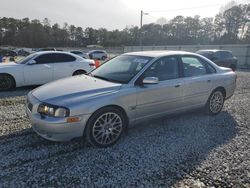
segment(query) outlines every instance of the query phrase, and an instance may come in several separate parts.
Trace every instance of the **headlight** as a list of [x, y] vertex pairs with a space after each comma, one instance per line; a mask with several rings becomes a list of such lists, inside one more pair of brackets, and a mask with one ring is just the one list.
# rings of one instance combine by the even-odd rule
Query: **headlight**
[[68, 117], [69, 115], [69, 109], [65, 107], [62, 107], [49, 104], [43, 103], [41, 104], [40, 104], [37, 111], [41, 114], [44, 115], [55, 117]]

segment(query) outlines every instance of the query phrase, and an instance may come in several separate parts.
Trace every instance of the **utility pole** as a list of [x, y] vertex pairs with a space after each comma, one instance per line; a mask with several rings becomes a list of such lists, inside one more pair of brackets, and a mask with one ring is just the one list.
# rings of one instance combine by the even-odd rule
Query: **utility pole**
[[140, 29], [142, 29], [142, 23], [143, 15], [143, 11], [141, 9], [140, 20]]
[[141, 9], [140, 18], [140, 32], [139, 41], [141, 47], [142, 45], [142, 22], [143, 16], [143, 12]]
[[140, 34], [139, 38], [140, 42], [140, 46], [142, 46], [142, 33], [143, 19], [143, 15], [148, 15], [148, 13], [144, 13], [143, 10], [141, 10], [140, 15]]

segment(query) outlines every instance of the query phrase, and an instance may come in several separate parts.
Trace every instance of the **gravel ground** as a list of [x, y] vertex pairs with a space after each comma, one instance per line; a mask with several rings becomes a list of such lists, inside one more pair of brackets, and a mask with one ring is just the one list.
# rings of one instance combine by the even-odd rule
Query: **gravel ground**
[[250, 119], [250, 71], [239, 71], [237, 89], [234, 96], [226, 102], [223, 111], [215, 117], [209, 117], [201, 112], [192, 112], [174, 116], [143, 124], [130, 128], [128, 135], [117, 144], [110, 148], [102, 149], [87, 147], [79, 140], [63, 143], [57, 143], [44, 140], [33, 132], [29, 123], [25, 117], [24, 104], [25, 99], [24, 95], [32, 88], [22, 88], [12, 92], [0, 92], [0, 187], [46, 187], [66, 186], [71, 187], [176, 187], [250, 187], [250, 129], [249, 125]]

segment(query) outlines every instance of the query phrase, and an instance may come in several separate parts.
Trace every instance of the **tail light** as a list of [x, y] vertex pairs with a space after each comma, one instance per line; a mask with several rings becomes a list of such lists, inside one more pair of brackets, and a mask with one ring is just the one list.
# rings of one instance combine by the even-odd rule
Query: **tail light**
[[99, 60], [95, 60], [95, 66], [97, 69], [100, 65], [100, 61]]

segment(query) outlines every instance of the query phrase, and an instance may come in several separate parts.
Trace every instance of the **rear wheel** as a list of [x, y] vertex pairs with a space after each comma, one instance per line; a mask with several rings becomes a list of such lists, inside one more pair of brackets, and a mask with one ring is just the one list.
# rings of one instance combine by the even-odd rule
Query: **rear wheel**
[[86, 71], [82, 70], [78, 70], [74, 72], [73, 75], [74, 76], [84, 74], [86, 74]]
[[207, 103], [206, 107], [207, 111], [210, 115], [217, 115], [222, 110], [224, 103], [224, 98], [225, 98], [222, 91], [220, 90], [215, 90], [210, 96]]
[[100, 110], [94, 113], [90, 118], [86, 126], [86, 128], [85, 135], [88, 143], [94, 146], [101, 147], [107, 147], [112, 145], [116, 143], [120, 138], [125, 129], [126, 123], [125, 117], [121, 111], [115, 108], [111, 107], [107, 107]]
[[15, 81], [13, 77], [7, 74], [0, 74], [0, 91], [5, 91], [10, 90], [15, 88]]

